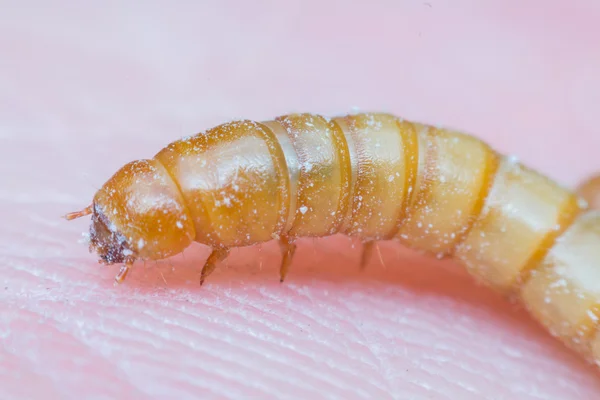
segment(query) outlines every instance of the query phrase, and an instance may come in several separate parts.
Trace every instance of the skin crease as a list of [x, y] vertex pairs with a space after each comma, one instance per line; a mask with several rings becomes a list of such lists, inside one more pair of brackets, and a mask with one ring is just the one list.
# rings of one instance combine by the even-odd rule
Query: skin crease
[[278, 6], [233, 4], [160, 7], [151, 2], [144, 11], [120, 8], [116, 3], [89, 8], [55, 2], [36, 18], [27, 7], [14, 6], [2, 15], [0, 42], [3, 56], [0, 101], [2, 175], [6, 179], [0, 187], [3, 223], [0, 229], [3, 288], [1, 308], [0, 391], [7, 398], [69, 398], [91, 393], [116, 398], [180, 397], [233, 398], [507, 398], [542, 399], [595, 398], [600, 392], [597, 373], [550, 336], [528, 316], [445, 261], [425, 260], [396, 246], [384, 245], [375, 250], [365, 272], [359, 272], [360, 251], [343, 238], [301, 242], [285, 284], [278, 284], [279, 249], [273, 242], [260, 249], [235, 252], [198, 291], [198, 272], [208, 252], [196, 247], [171, 261], [135, 269], [124, 284], [116, 288], [111, 284], [118, 267], [99, 266], [85, 248], [75, 243], [90, 221], [65, 222], [57, 217], [88, 202], [90, 196], [121, 164], [152, 155], [172, 140], [235, 118], [262, 120], [296, 110], [339, 116], [355, 105], [467, 130], [573, 188], [597, 169], [597, 104], [599, 59], [594, 58], [599, 14], [592, 2], [581, 2], [564, 14], [564, 2], [540, 2], [525, 8], [515, 2], [442, 4], [435, 2], [337, 6], [333, 3], [292, 3]]

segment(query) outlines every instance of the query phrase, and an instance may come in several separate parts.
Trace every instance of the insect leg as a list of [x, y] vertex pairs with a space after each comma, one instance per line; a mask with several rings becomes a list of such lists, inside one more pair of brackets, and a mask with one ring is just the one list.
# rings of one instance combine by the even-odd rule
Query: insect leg
[[127, 263], [123, 265], [118, 273], [115, 277], [115, 283], [117, 284], [121, 284], [125, 279], [131, 269], [133, 264], [131, 263]]
[[373, 240], [368, 240], [370, 241], [365, 241], [363, 244], [363, 249], [361, 258], [360, 269], [363, 270], [365, 269], [368, 261], [371, 257], [376, 244], [377, 243]]
[[201, 272], [200, 285], [204, 285], [203, 284], [205, 280], [216, 268], [216, 264], [226, 258], [229, 253], [229, 249], [220, 248], [218, 249], [213, 249], [211, 253], [205, 262]]
[[280, 282], [283, 282], [289, 271], [289, 265], [290, 267], [297, 245], [287, 237], [282, 237], [279, 242], [280, 248], [282, 252], [282, 257], [283, 257], [280, 268]]

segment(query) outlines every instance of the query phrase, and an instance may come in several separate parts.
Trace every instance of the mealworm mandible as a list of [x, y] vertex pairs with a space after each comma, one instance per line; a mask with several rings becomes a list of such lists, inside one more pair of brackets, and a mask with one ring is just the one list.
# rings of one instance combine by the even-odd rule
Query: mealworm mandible
[[544, 327], [589, 361], [600, 360], [600, 214], [584, 200], [600, 193], [600, 182], [590, 181], [578, 195], [466, 133], [407, 121], [389, 114], [365, 113], [328, 119], [314, 114], [292, 114], [261, 123], [247, 120], [226, 123], [199, 134], [173, 142], [150, 159], [130, 162], [113, 175], [95, 195], [91, 206], [65, 216], [72, 219], [91, 214], [90, 247], [105, 264], [124, 263], [115, 281], [122, 283], [135, 260], [158, 260], [178, 254], [195, 241], [213, 248], [200, 274], [202, 283], [233, 247], [246, 246], [277, 239], [283, 252], [279, 278], [283, 281], [296, 250], [295, 239], [342, 234], [360, 238], [364, 243], [363, 264], [377, 241], [396, 240], [407, 246], [440, 257], [453, 257], [480, 281], [521, 302]]

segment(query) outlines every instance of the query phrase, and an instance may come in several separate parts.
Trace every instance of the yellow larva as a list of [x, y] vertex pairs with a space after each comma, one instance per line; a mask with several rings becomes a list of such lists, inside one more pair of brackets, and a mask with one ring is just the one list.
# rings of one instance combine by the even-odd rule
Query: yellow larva
[[[408, 246], [441, 257], [453, 257], [480, 281], [518, 300], [553, 334], [590, 361], [600, 360], [600, 338], [598, 331], [600, 312], [600, 213], [589, 209], [584, 199], [511, 158], [500, 155], [483, 142], [467, 134], [402, 120], [389, 114], [367, 113], [330, 119], [310, 114], [286, 115], [267, 122], [240, 121], [223, 124], [204, 133], [173, 142], [151, 159], [127, 163], [96, 193], [92, 206], [66, 216], [70, 219], [91, 214], [90, 245], [104, 263], [124, 263], [116, 280], [122, 281], [135, 260], [157, 260], [180, 253], [195, 240], [214, 249], [202, 269], [202, 282], [232, 248], [278, 239], [282, 249], [281, 277], [283, 281], [296, 248], [294, 242], [298, 237], [322, 237], [339, 233], [360, 238], [365, 243], [364, 254], [368, 257], [376, 240], [397, 240]], [[600, 190], [592, 182], [581, 189], [591, 198]]]

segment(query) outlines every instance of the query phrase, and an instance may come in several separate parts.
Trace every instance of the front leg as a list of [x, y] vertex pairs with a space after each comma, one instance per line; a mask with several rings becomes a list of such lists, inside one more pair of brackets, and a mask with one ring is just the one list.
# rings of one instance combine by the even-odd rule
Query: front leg
[[124, 281], [131, 269], [133, 264], [130, 262], [128, 262], [121, 267], [119, 272], [115, 277], [115, 284], [120, 284]]
[[281, 237], [279, 241], [280, 248], [282, 253], [282, 260], [280, 268], [280, 282], [284, 281], [289, 271], [289, 266], [290, 266], [297, 247], [295, 242], [291, 239], [287, 237]]
[[218, 249], [213, 249], [211, 253], [205, 262], [201, 272], [200, 281], [200, 285], [204, 285], [203, 284], [205, 280], [216, 268], [217, 263], [223, 260], [227, 257], [229, 253], [229, 249], [223, 248], [216, 248]]
[[360, 263], [360, 270], [364, 270], [366, 267], [372, 255], [376, 245], [376, 241], [372, 240], [368, 240], [363, 242], [363, 246]]

